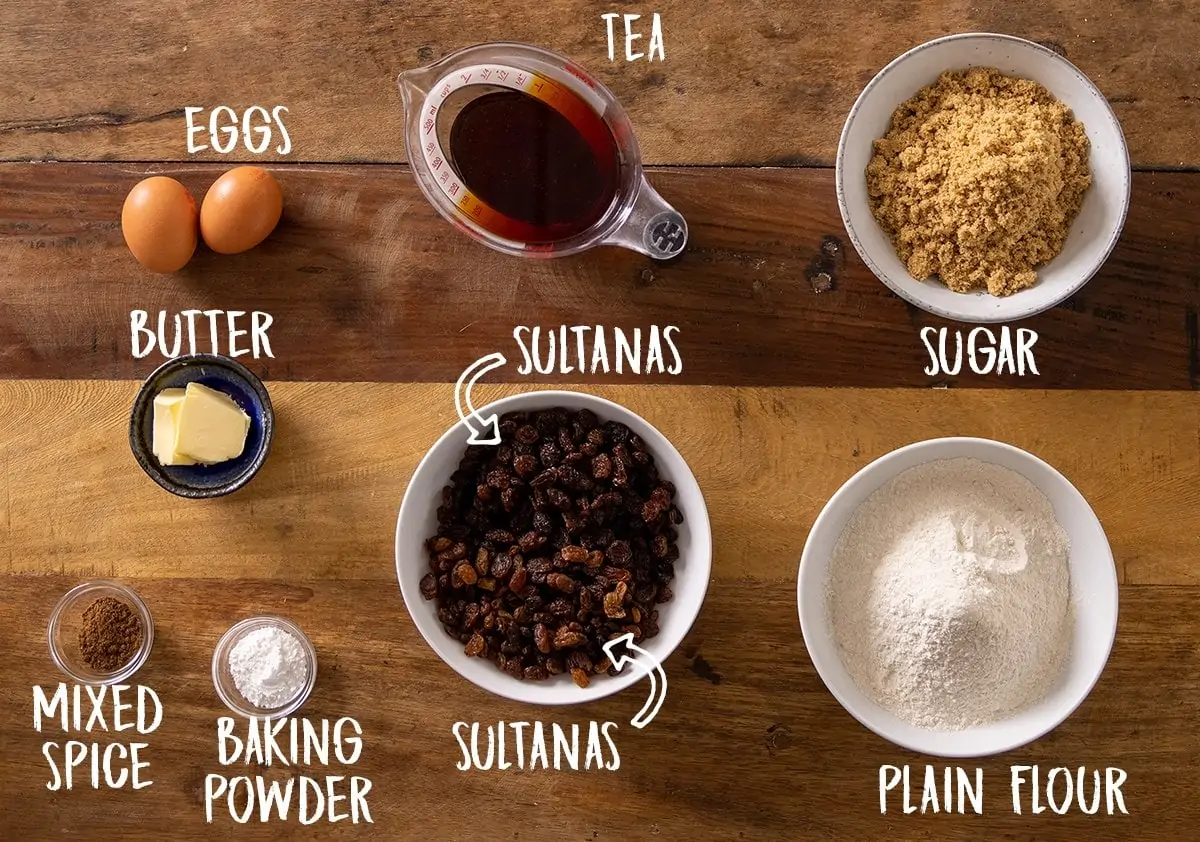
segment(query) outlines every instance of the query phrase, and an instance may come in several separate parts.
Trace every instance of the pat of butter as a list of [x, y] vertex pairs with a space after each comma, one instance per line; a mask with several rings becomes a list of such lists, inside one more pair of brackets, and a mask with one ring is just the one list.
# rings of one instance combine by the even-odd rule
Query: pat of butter
[[184, 458], [206, 465], [220, 463], [242, 455], [251, 420], [232, 399], [223, 393], [194, 382], [188, 384], [182, 401], [172, 406], [171, 411], [174, 422], [174, 441], [172, 458]]
[[153, 452], [159, 463], [166, 466], [195, 464], [194, 460], [175, 453], [175, 435], [178, 412], [185, 396], [185, 390], [180, 388], [172, 388], [161, 391], [155, 398], [153, 404]]

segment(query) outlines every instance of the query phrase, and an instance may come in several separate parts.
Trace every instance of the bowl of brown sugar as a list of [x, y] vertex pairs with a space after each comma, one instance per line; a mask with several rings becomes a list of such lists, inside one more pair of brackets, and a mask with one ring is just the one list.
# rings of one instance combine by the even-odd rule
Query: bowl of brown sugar
[[1130, 198], [1130, 164], [1122, 130], [1104, 95], [1066, 58], [1045, 46], [1007, 35], [970, 33], [936, 39], [913, 49], [891, 62], [866, 86], [847, 118], [838, 150], [836, 180], [839, 205], [848, 234], [863, 261], [895, 293], [920, 309], [951, 319], [979, 323], [1013, 321], [1047, 310], [1073, 295], [1100, 269], [1120, 236]]
[[146, 661], [152, 648], [154, 633], [152, 617], [144, 602], [131, 588], [113, 581], [92, 581], [75, 586], [62, 597], [52, 612], [48, 627], [48, 642], [52, 660], [70, 678], [79, 684], [110, 685], [125, 681], [134, 675]]

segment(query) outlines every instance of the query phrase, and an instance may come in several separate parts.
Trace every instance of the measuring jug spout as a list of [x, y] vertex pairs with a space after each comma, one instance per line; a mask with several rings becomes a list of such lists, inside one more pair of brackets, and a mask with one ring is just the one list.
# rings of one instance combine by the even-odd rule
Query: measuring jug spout
[[428, 93], [433, 79], [427, 68], [418, 68], [400, 73], [397, 78], [397, 85], [401, 94], [404, 111], [406, 117], [413, 114], [414, 110], [420, 107], [421, 102]]
[[626, 220], [603, 242], [607, 244], [621, 246], [645, 254], [655, 259], [664, 260], [676, 257], [684, 250], [688, 236], [688, 228], [684, 217], [661, 197], [643, 176]]

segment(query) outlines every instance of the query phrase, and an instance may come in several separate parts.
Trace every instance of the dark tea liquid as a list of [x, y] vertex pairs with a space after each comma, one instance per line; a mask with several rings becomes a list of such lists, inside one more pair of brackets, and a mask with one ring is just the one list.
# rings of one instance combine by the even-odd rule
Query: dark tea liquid
[[452, 123], [449, 136], [450, 163], [468, 189], [505, 219], [500, 221], [507, 230], [494, 233], [529, 242], [548, 242], [565, 239], [585, 231], [602, 217], [617, 193], [619, 178], [619, 158], [616, 144], [606, 124], [594, 111], [575, 98], [567, 114], [533, 96], [514, 90], [498, 90], [475, 98], [462, 107]]

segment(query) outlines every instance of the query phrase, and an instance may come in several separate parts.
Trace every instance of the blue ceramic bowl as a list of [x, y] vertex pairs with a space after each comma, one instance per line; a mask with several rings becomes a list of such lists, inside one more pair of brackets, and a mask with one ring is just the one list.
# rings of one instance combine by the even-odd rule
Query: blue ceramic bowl
[[[243, 365], [230, 358], [209, 354], [199, 354], [179, 357], [165, 362], [149, 376], [139, 391], [131, 414], [129, 439], [133, 454], [144, 471], [163, 488], [178, 496], [196, 499], [222, 496], [236, 491], [250, 481], [265, 461], [273, 436], [274, 416], [270, 398], [261, 380]], [[153, 399], [164, 389], [185, 387], [193, 381], [224, 393], [232, 398], [251, 419], [243, 454], [235, 459], [214, 465], [162, 466], [153, 453]]]

